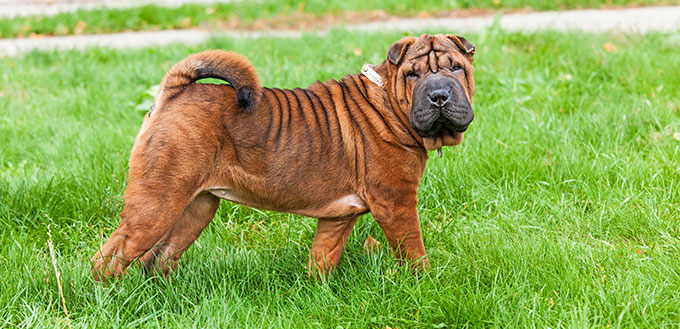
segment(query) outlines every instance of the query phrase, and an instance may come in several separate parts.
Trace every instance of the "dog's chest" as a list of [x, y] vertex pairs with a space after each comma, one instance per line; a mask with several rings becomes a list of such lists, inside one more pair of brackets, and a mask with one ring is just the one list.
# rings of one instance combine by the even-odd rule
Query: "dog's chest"
[[357, 215], [367, 212], [368, 208], [363, 200], [354, 194], [349, 194], [328, 202], [315, 206], [302, 209], [287, 209], [279, 205], [270, 204], [260, 201], [246, 193], [223, 187], [215, 187], [207, 190], [208, 192], [220, 198], [251, 207], [292, 213], [317, 218], [333, 218]]

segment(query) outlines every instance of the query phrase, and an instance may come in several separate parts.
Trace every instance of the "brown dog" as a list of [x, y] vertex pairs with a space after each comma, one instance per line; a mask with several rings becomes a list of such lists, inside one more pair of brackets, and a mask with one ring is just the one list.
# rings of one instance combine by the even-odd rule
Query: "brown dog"
[[[255, 71], [246, 58], [232, 52], [208, 51], [192, 55], [172, 67], [161, 83], [160, 91], [136, 138], [129, 160], [129, 180], [124, 195], [125, 203], [120, 225], [92, 259], [95, 279], [102, 279], [123, 274], [130, 263], [139, 257], [146, 268], [156, 268], [167, 273], [213, 218], [221, 199], [257, 208], [293, 213], [318, 218], [318, 228], [312, 244], [309, 263], [310, 271], [327, 272], [338, 264], [344, 245], [358, 216], [371, 212], [400, 259], [408, 259], [418, 266], [427, 267], [428, 263], [419, 225], [416, 195], [429, 150], [460, 144], [473, 115], [471, 107], [474, 85], [472, 61], [475, 48], [464, 38], [453, 35], [423, 35], [418, 38], [406, 37], [391, 45], [385, 61], [373, 69], [366, 67], [362, 74], [347, 75], [339, 81], [317, 82], [306, 89], [281, 90], [261, 87]], [[210, 77], [225, 80], [232, 85], [193, 84], [197, 80]]]

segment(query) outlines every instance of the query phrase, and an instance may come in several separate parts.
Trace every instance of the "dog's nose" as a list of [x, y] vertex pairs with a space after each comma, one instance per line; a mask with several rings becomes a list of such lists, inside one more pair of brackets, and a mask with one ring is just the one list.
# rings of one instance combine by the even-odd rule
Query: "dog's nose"
[[428, 97], [430, 101], [430, 103], [440, 108], [447, 104], [450, 99], [450, 93], [448, 90], [444, 89], [438, 89], [429, 93]]

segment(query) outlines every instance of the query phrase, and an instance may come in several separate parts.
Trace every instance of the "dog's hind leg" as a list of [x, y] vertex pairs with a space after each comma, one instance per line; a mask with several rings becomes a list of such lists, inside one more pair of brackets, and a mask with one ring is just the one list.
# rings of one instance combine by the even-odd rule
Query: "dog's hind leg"
[[326, 274], [331, 271], [339, 262], [346, 242], [358, 217], [353, 215], [353, 217], [330, 219], [319, 219], [316, 234], [314, 238], [310, 253], [310, 258], [308, 264], [308, 270], [310, 275], [314, 276], [317, 274]]
[[216, 212], [219, 205], [220, 199], [210, 194], [204, 193], [198, 195], [184, 210], [182, 215], [173, 225], [170, 229], [157, 243], [155, 247], [147, 252], [143, 257], [143, 263], [147, 272], [158, 271], [166, 276], [171, 269], [175, 269], [178, 261], [182, 255], [198, 237], [204, 229], [212, 220]]
[[[143, 136], [140, 143], [136, 143], [131, 154], [128, 184], [124, 193], [125, 206], [122, 212], [120, 225], [92, 259], [93, 267], [92, 272], [96, 280], [105, 280], [112, 276], [119, 276], [125, 273], [127, 267], [130, 263], [161, 243], [170, 238], [170, 232], [179, 220], [183, 224], [184, 212], [191, 213], [198, 204], [202, 204], [205, 197], [201, 196], [194, 206], [193, 202], [199, 195], [200, 186], [207, 174], [202, 168], [211, 168], [210, 156], [198, 156], [194, 154], [213, 154], [204, 148], [193, 153], [191, 149], [180, 144], [168, 145], [165, 139], [158, 138], [158, 144], [146, 142], [147, 136]], [[197, 224], [202, 228], [207, 224]], [[183, 142], [188, 140], [183, 138]]]
[[93, 268], [92, 273], [96, 280], [104, 280], [124, 274], [129, 264], [155, 246], [162, 237], [167, 233], [182, 214], [191, 196], [182, 190], [171, 186], [164, 186], [162, 190], [150, 187], [144, 180], [130, 180], [124, 196], [125, 205], [121, 215], [121, 224], [113, 233], [109, 239], [98, 251], [92, 259]]

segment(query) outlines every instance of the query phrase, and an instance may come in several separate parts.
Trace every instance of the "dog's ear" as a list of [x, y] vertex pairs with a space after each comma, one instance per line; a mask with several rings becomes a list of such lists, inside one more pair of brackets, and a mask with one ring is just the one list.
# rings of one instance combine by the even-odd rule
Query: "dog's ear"
[[446, 35], [464, 54], [469, 55], [470, 59], [472, 59], [472, 57], [475, 53], [475, 46], [471, 44], [468, 40], [461, 36], [451, 34], [447, 34], [449, 35]]
[[405, 37], [394, 43], [388, 50], [387, 58], [392, 64], [397, 65], [399, 64], [408, 50], [410, 46], [414, 43], [415, 39], [414, 37]]

